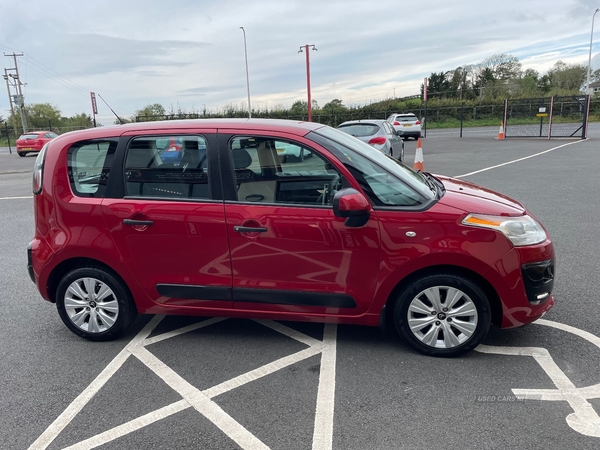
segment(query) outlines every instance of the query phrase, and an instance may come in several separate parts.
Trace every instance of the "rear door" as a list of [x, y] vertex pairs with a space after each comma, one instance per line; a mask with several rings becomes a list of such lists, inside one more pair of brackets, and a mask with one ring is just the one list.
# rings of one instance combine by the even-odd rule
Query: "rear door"
[[[105, 223], [125, 262], [151, 300], [164, 305], [209, 308], [232, 308], [231, 289], [231, 271], [223, 205], [218, 169], [214, 178], [210, 172], [216, 150], [214, 130], [206, 130], [201, 133], [184, 133], [123, 136], [116, 167], [123, 167], [123, 181], [112, 189], [102, 203]], [[180, 161], [162, 162], [160, 145], [165, 139], [184, 143]]]
[[[224, 186], [226, 221], [232, 259], [234, 307], [239, 310], [301, 314], [359, 315], [367, 311], [373, 299], [380, 259], [379, 227], [374, 213], [366, 225], [359, 228], [346, 227], [343, 219], [334, 217], [331, 201], [336, 191], [349, 184], [347, 171], [331, 162], [325, 154], [318, 151], [305, 140], [276, 133], [252, 135], [242, 132], [219, 135], [219, 144], [227, 150], [220, 152]], [[280, 156], [276, 150], [288, 146], [301, 146], [304, 157]], [[228, 175], [233, 182], [226, 183]]]

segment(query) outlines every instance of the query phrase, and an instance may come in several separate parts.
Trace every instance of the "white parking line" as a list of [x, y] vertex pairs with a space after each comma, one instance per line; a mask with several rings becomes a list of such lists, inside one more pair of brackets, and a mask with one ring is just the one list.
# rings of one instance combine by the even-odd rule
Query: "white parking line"
[[333, 442], [334, 397], [335, 391], [336, 347], [337, 326], [330, 324], [326, 324], [324, 332], [324, 338], [323, 342], [328, 346], [323, 350], [321, 358], [321, 366], [317, 399], [315, 422], [313, 436], [313, 450], [332, 450]]
[[265, 320], [257, 322], [278, 332], [305, 344], [308, 348], [284, 357], [202, 391], [193, 386], [149, 351], [147, 347], [155, 343], [226, 320], [221, 318], [214, 318], [149, 338], [148, 337], [160, 322], [164, 316], [155, 316], [144, 328], [76, 399], [32, 445], [30, 449], [45, 449], [84, 407], [125, 362], [129, 355], [133, 355], [182, 396], [183, 400], [170, 404], [68, 447], [69, 450], [91, 449], [105, 444], [186, 409], [192, 407], [207, 418], [240, 446], [245, 449], [268, 449], [266, 445], [229, 415], [211, 399], [217, 396], [281, 370], [289, 366], [321, 353], [322, 357], [317, 399], [313, 445], [313, 450], [330, 450], [333, 444], [333, 427], [337, 325], [325, 325], [323, 341], [311, 337], [279, 323]]
[[[529, 356], [533, 357], [550, 378], [557, 389], [511, 389], [516, 397], [525, 400], [556, 401], [567, 401], [574, 412], [565, 417], [567, 424], [574, 430], [584, 435], [592, 437], [600, 437], [600, 417], [588, 400], [600, 398], [600, 384], [595, 385], [584, 388], [577, 388], [567, 376], [554, 361], [547, 349], [532, 347], [503, 347], [480, 345], [475, 350], [484, 353], [508, 355]], [[564, 324], [542, 319], [540, 319], [534, 323], [559, 329], [574, 334], [587, 340], [600, 349], [600, 338], [588, 332]]]
[[220, 429], [240, 446], [245, 449], [255, 450], [264, 450], [269, 448], [228, 414], [207, 396], [188, 382], [182, 377], [146, 349], [138, 346], [132, 349], [132, 353], [142, 362], [164, 381], [168, 385], [177, 392], [192, 406]]
[[32, 450], [45, 449], [109, 380], [119, 369], [125, 362], [131, 354], [129, 348], [139, 345], [152, 331], [165, 316], [156, 315], [130, 342], [106, 367], [90, 384], [63, 412], [28, 449]]
[[567, 146], [584, 142], [584, 140], [577, 140], [579, 141], [570, 142], [547, 150], [531, 155], [521, 158], [513, 160], [500, 164], [492, 166], [475, 171], [465, 174], [456, 176], [453, 178], [460, 178], [469, 176], [490, 170], [522, 161], [528, 159], [536, 157], [547, 153]]
[[15, 197], [0, 197], [0, 200], [5, 200], [22, 199], [31, 199], [34, 197], [32, 196], [19, 196]]

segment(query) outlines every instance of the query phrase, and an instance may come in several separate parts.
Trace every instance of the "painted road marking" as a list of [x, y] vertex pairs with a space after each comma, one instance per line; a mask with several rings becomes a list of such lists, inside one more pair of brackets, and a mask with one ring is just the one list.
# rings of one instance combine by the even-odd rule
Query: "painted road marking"
[[[547, 374], [558, 389], [511, 389], [517, 398], [524, 400], [557, 401], [567, 401], [574, 412], [566, 416], [566, 422], [572, 429], [581, 434], [592, 437], [600, 437], [600, 417], [588, 400], [600, 398], [600, 383], [586, 388], [577, 388], [554, 361], [547, 349], [534, 347], [501, 347], [481, 345], [474, 350], [484, 353], [506, 355], [529, 356], [533, 357]], [[600, 349], [600, 338], [588, 332], [564, 324], [542, 319], [540, 319], [534, 323], [559, 329], [580, 336]]]
[[0, 197], [0, 200], [4, 200], [19, 199], [31, 199], [34, 197], [32, 196], [19, 196], [15, 197]]
[[240, 446], [245, 449], [269, 449], [266, 445], [218, 406], [212, 399], [217, 396], [276, 372], [294, 364], [321, 353], [321, 362], [312, 449], [317, 450], [331, 450], [333, 443], [333, 428], [337, 325], [325, 324], [323, 342], [276, 322], [263, 320], [258, 323], [305, 344], [308, 348], [277, 360], [205, 390], [201, 391], [193, 386], [149, 351], [146, 347], [173, 337], [226, 320], [221, 318], [210, 319], [150, 338], [147, 338], [165, 316], [155, 316], [82, 393], [65, 410], [30, 447], [30, 450], [47, 448], [71, 421], [120, 368], [130, 355], [134, 356], [156, 374], [169, 386], [180, 394], [183, 399], [132, 420], [68, 447], [69, 450], [94, 448], [105, 444], [191, 407], [197, 410]]
[[528, 159], [536, 157], [547, 153], [567, 146], [577, 144], [585, 141], [583, 140], [577, 140], [579, 141], [570, 142], [547, 150], [531, 155], [521, 158], [513, 160], [503, 163], [485, 168], [465, 174], [452, 177], [455, 178], [460, 178], [469, 176], [490, 170], [522, 161]]

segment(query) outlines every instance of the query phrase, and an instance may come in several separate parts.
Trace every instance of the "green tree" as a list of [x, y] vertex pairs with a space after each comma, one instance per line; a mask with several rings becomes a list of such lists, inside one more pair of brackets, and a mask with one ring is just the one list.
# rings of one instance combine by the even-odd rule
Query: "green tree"
[[302, 115], [307, 114], [308, 110], [308, 103], [307, 101], [297, 100], [292, 105], [289, 111], [290, 114], [297, 115]]
[[343, 105], [342, 100], [338, 99], [334, 99], [322, 106], [322, 111], [326, 114], [334, 114], [347, 111], [347, 108]]
[[451, 89], [451, 85], [447, 78], [448, 73], [441, 72], [437, 73], [436, 72], [432, 72], [428, 79], [428, 98], [441, 98], [448, 94]]
[[93, 127], [93, 119], [91, 116], [84, 113], [80, 113], [69, 117], [61, 117], [61, 127], [70, 128], [89, 128]]
[[497, 54], [485, 59], [481, 64], [484, 70], [489, 68], [495, 80], [510, 80], [519, 78], [522, 66], [518, 58], [512, 55], [501, 54]]
[[555, 64], [548, 72], [548, 77], [553, 94], [574, 94], [579, 93], [587, 77], [587, 67], [580, 64], [567, 64], [559, 60]]
[[149, 104], [142, 109], [135, 111], [134, 116], [130, 119], [133, 121], [152, 121], [163, 120], [166, 115], [166, 110], [162, 105], [158, 103]]

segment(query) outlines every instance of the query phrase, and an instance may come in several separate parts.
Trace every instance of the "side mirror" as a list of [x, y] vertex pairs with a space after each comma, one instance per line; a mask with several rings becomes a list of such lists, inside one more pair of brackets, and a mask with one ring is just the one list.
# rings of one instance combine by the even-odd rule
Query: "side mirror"
[[337, 192], [333, 199], [334, 216], [346, 218], [345, 225], [349, 227], [360, 227], [366, 224], [370, 217], [371, 205], [365, 196], [353, 188], [346, 188]]

